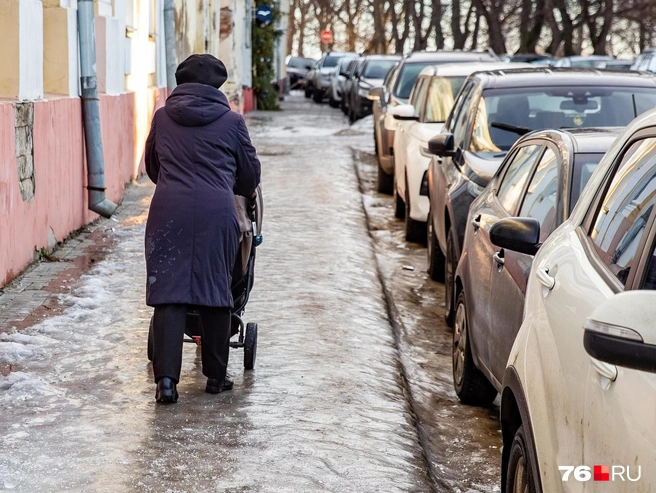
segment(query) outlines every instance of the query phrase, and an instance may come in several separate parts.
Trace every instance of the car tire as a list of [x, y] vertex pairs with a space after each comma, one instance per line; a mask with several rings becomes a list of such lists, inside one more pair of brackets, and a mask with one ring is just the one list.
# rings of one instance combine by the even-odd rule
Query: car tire
[[414, 220], [410, 217], [411, 209], [411, 203], [409, 195], [409, 188], [407, 176], [406, 176], [405, 209], [405, 238], [407, 242], [411, 242], [424, 244], [426, 240], [426, 223]]
[[311, 98], [313, 94], [312, 88], [307, 85], [306, 86], [304, 90], [304, 94], [307, 99]]
[[434, 229], [431, 211], [429, 209], [426, 231], [427, 229], [427, 271], [431, 279], [435, 281], [444, 282], [445, 276], [445, 257], [437, 240]]
[[322, 104], [323, 100], [323, 94], [320, 90], [316, 89], [314, 89], [313, 92], [313, 101], [318, 104]]
[[505, 489], [504, 493], [537, 493], [536, 483], [531, 466], [531, 454], [523, 425], [517, 429], [514, 436], [509, 455], [507, 471], [505, 481]]
[[455, 302], [454, 298], [455, 288], [455, 273], [457, 266], [458, 260], [456, 257], [455, 233], [451, 227], [447, 233], [445, 262], [444, 273], [445, 295], [445, 321], [449, 327], [453, 327], [455, 314]]
[[344, 115], [348, 115], [348, 111], [345, 100], [345, 96], [343, 96], [341, 101], [340, 103], [340, 107]]
[[405, 219], [405, 203], [401, 197], [399, 196], [396, 181], [393, 177], [393, 192], [394, 210], [394, 214], [397, 219]]
[[329, 106], [332, 108], [337, 108], [339, 107], [339, 103], [332, 98], [332, 95], [329, 100]]
[[391, 195], [393, 194], [393, 189], [394, 185], [393, 176], [388, 174], [378, 164], [377, 169], [377, 191], [384, 194]]
[[476, 368], [472, 357], [467, 313], [464, 292], [461, 292], [458, 297], [454, 326], [452, 352], [452, 368], [454, 388], [461, 402], [466, 405], [487, 406], [493, 402], [497, 394], [496, 390], [482, 373]]

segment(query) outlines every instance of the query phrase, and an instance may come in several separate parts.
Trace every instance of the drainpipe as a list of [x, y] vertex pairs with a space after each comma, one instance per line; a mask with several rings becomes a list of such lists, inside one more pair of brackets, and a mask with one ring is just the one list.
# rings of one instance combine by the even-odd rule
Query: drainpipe
[[176, 41], [175, 38], [175, 17], [174, 19], [175, 8], [174, 4], [175, 0], [164, 0], [164, 23], [165, 45], [166, 66], [167, 74], [167, 86], [169, 94], [175, 89], [176, 85], [175, 74], [177, 66]]
[[78, 0], [78, 26], [80, 53], [80, 74], [82, 106], [87, 164], [88, 190], [88, 205], [89, 209], [109, 219], [118, 206], [105, 197], [104, 162], [101, 131], [100, 108], [97, 87], [94, 18], [94, 5], [93, 0]]

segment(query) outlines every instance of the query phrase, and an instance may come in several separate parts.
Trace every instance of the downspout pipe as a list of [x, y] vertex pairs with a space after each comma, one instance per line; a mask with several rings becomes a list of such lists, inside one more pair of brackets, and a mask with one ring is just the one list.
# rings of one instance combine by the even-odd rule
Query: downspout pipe
[[163, 11], [164, 21], [165, 49], [167, 81], [167, 87], [169, 94], [175, 89], [176, 85], [175, 74], [177, 66], [176, 40], [175, 37], [175, 0], [164, 0], [164, 7]]
[[93, 0], [78, 0], [78, 27], [80, 54], [80, 72], [82, 107], [87, 165], [87, 173], [88, 205], [89, 209], [104, 217], [109, 218], [115, 211], [118, 206], [105, 197], [104, 161], [101, 130], [100, 105], [97, 87], [95, 36], [94, 19], [94, 5]]

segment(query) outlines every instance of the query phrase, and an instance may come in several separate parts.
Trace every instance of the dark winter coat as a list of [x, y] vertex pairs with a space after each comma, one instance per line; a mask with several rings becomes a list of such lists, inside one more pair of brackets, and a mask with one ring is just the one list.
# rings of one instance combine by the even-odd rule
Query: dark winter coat
[[176, 303], [218, 307], [232, 307], [231, 276], [239, 245], [240, 231], [235, 205], [235, 194], [250, 196], [260, 181], [260, 164], [241, 115], [231, 111], [226, 96], [217, 89], [207, 85], [189, 83], [178, 86], [166, 101], [166, 105], [155, 113], [145, 151], [146, 170], [151, 180], [157, 184], [148, 215], [145, 243], [147, 270], [147, 305]]

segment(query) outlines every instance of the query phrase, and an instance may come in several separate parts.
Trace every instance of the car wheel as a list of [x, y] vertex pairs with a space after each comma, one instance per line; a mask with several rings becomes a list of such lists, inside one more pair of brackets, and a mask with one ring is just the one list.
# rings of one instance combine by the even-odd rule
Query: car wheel
[[468, 320], [464, 292], [460, 292], [458, 299], [454, 327], [452, 353], [453, 382], [456, 393], [463, 404], [479, 406], [485, 406], [491, 404], [497, 395], [497, 391], [474, 365], [469, 339]]
[[431, 211], [429, 210], [427, 225], [427, 254], [428, 260], [427, 271], [432, 280], [444, 282], [445, 276], [445, 259], [436, 237], [434, 229]]
[[340, 107], [344, 115], [348, 115], [348, 112], [347, 107], [345, 101], [345, 97], [343, 96], [341, 101], [340, 103]]
[[308, 99], [312, 97], [312, 94], [313, 92], [311, 87], [307, 87], [309, 86], [307, 84], [304, 90], [305, 98], [309, 98]]
[[407, 176], [406, 177], [405, 207], [405, 238], [407, 242], [424, 243], [426, 240], [426, 224], [415, 220], [410, 217], [411, 207], [411, 203], [409, 195], [409, 188]]
[[535, 478], [533, 476], [532, 469], [530, 465], [530, 452], [528, 447], [524, 429], [522, 424], [518, 429], [515, 434], [511, 447], [505, 484], [505, 493], [534, 493], [537, 491]]
[[337, 108], [339, 105], [339, 103], [332, 98], [332, 95], [329, 100], [329, 106], [332, 108]]
[[457, 266], [458, 260], [456, 256], [455, 234], [450, 227], [447, 235], [444, 273], [445, 293], [445, 320], [448, 326], [453, 327], [455, 312], [454, 287], [455, 289], [455, 271]]
[[393, 175], [387, 174], [378, 164], [377, 177], [377, 192], [382, 193], [389, 195], [393, 193], [394, 182], [393, 181]]
[[323, 100], [323, 95], [321, 91], [317, 89], [314, 89], [313, 94], [313, 101], [318, 104], [322, 104]]
[[397, 219], [405, 219], [405, 204], [403, 200], [399, 195], [395, 178], [393, 178], [393, 192], [394, 210], [394, 214]]

